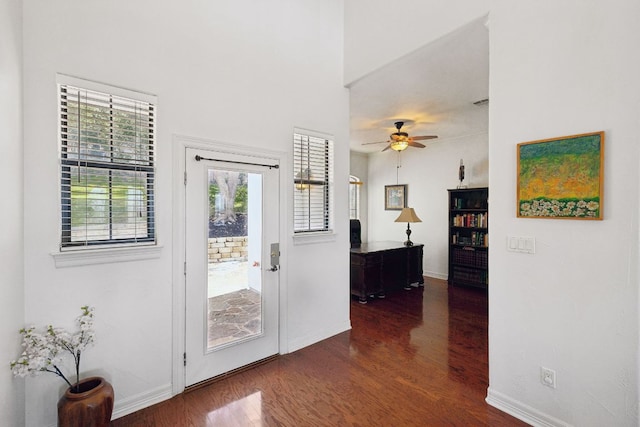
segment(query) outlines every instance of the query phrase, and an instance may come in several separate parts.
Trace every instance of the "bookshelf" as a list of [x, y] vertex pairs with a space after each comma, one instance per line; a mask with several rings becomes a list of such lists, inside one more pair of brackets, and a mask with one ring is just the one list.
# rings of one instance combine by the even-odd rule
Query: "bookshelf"
[[488, 289], [488, 187], [479, 188], [453, 189], [448, 190], [449, 196], [449, 213], [448, 217], [449, 223], [449, 265], [448, 284], [453, 285], [478, 287]]

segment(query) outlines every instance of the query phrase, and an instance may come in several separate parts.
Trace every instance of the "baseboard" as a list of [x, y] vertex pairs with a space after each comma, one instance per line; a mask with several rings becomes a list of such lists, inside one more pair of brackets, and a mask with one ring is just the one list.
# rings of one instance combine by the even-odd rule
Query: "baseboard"
[[444, 280], [448, 280], [448, 276], [449, 275], [440, 273], [429, 271], [425, 271], [424, 273], [423, 271], [423, 275], [427, 277], [439, 279]]
[[489, 388], [486, 400], [488, 404], [525, 422], [535, 427], [571, 427], [571, 425], [549, 415], [543, 413], [519, 401], [513, 399], [503, 394]]
[[327, 328], [313, 335], [306, 335], [297, 340], [293, 340], [289, 342], [288, 352], [293, 352], [331, 337], [351, 329], [350, 321], [336, 325], [331, 328]]
[[112, 417], [112, 419], [116, 419], [153, 405], [169, 399], [172, 397], [172, 388], [170, 383], [142, 393], [138, 394], [122, 400], [116, 400]]

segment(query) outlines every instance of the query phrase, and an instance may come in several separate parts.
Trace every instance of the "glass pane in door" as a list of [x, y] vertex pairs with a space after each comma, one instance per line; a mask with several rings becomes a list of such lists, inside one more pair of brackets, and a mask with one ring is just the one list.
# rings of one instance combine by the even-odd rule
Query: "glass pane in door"
[[208, 172], [208, 243], [207, 247], [208, 267], [207, 295], [208, 299], [207, 326], [208, 350], [224, 347], [259, 336], [263, 333], [262, 302], [261, 252], [262, 248], [262, 174], [210, 168]]

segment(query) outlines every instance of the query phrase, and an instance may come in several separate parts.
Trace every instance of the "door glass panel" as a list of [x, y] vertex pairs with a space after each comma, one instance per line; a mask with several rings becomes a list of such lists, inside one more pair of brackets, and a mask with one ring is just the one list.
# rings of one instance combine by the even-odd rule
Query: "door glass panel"
[[260, 264], [262, 257], [262, 174], [208, 168], [208, 243], [207, 247], [208, 269], [207, 349], [211, 350], [262, 335], [263, 331], [262, 310], [262, 281]]

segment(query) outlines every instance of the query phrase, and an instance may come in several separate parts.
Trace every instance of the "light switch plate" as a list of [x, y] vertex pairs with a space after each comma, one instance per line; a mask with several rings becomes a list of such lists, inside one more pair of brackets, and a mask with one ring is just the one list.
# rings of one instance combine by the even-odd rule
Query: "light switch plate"
[[507, 236], [507, 250], [511, 252], [515, 252], [532, 254], [535, 253], [535, 238], [533, 237], [511, 236]]

